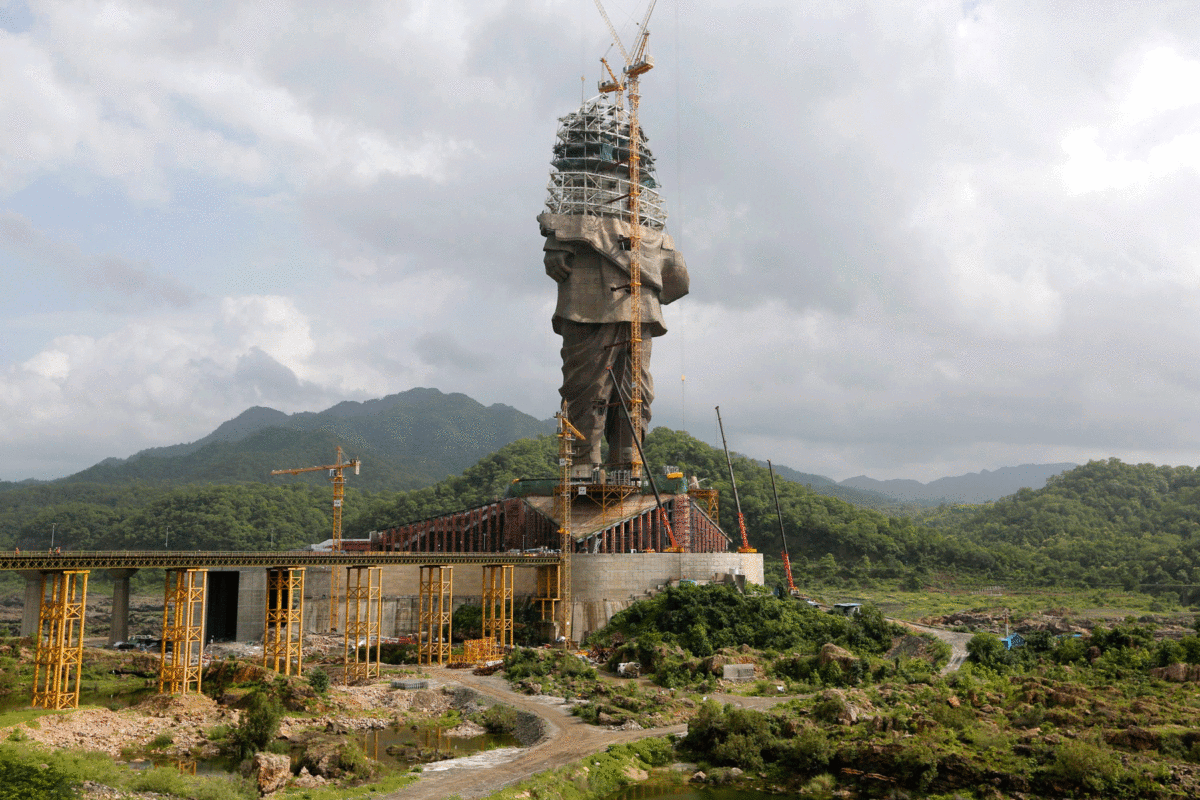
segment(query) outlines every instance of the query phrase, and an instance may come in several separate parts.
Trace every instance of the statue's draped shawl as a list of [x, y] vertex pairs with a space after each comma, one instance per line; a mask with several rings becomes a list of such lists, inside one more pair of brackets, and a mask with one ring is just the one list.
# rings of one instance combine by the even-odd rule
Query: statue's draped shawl
[[[542, 233], [546, 238], [544, 250], [563, 250], [572, 254], [570, 276], [559, 284], [558, 301], [554, 317], [554, 329], [560, 333], [558, 321], [564, 319], [584, 323], [629, 322], [628, 290], [612, 290], [628, 283], [631, 253], [621, 245], [630, 238], [631, 224], [617, 218], [543, 213], [537, 217]], [[683, 257], [675, 250], [673, 239], [664, 232], [643, 227], [639, 263], [642, 286], [642, 321], [651, 327], [652, 335], [659, 336], [666, 332], [659, 306], [673, 301], [689, 293], [689, 278]]]

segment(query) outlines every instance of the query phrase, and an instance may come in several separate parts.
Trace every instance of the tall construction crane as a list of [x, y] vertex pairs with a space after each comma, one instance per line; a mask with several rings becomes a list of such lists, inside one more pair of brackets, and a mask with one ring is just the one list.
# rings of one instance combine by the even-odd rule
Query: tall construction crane
[[801, 593], [794, 583], [782, 517], [775, 482], [773, 470], [770, 460], [768, 460], [768, 464], [776, 509], [781, 534], [782, 546], [782, 557], [789, 590], [789, 594], [793, 597], [801, 597]]
[[757, 549], [749, 547], [746, 529], [735, 478], [723, 428], [718, 405], [716, 410], [723, 446], [727, 462], [737, 513], [738, 525], [742, 543], [738, 550], [739, 553], [756, 553]]
[[[628, 370], [631, 386], [629, 402], [634, 441], [640, 436], [643, 399], [640, 383], [642, 371], [642, 325], [640, 251], [641, 242], [640, 171], [639, 83], [641, 75], [653, 68], [653, 59], [645, 53], [648, 39], [647, 26], [657, 0], [651, 0], [633, 41], [632, 52], [626, 50], [613, 24], [600, 0], [594, 1], [625, 61], [622, 72], [625, 77], [624, 86], [613, 74], [606, 61], [603, 62], [612, 80], [600, 84], [600, 92], [616, 92], [619, 106], [622, 91], [627, 99], [629, 123], [628, 148], [629, 189], [627, 199], [630, 221], [629, 247], [630, 251], [630, 325]], [[636, 449], [631, 455], [631, 476], [635, 481], [640, 479], [643, 465], [640, 452]]]
[[[337, 445], [335, 464], [271, 471], [270, 475], [295, 475], [308, 472], [327, 471], [333, 486], [332, 552], [337, 553], [342, 551], [342, 509], [345, 490], [344, 470], [349, 467], [353, 467], [355, 476], [359, 474], [361, 462], [358, 458], [343, 461], [343, 449]], [[329, 627], [330, 632], [336, 631], [338, 606], [340, 591], [340, 577], [337, 566], [331, 568]]]

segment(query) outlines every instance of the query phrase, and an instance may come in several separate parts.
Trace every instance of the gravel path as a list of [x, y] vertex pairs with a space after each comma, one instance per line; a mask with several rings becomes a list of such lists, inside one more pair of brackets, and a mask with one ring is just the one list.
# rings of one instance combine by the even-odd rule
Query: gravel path
[[975, 634], [951, 631], [940, 628], [922, 625], [904, 621], [892, 620], [918, 631], [931, 634], [951, 645], [952, 653], [950, 660], [940, 671], [944, 675], [957, 670], [965, 661], [968, 656], [966, 645]]
[[430, 669], [433, 682], [467, 687], [496, 700], [536, 715], [543, 720], [547, 736], [529, 748], [509, 749], [475, 757], [431, 764], [417, 782], [384, 796], [382, 800], [440, 800], [457, 795], [466, 800], [485, 796], [544, 771], [558, 768], [614, 744], [670, 733], [686, 733], [686, 724], [638, 731], [614, 731], [589, 725], [569, 713], [568, 707], [558, 702], [547, 702], [547, 698], [530, 697], [513, 692], [501, 676], [476, 676], [465, 670]]

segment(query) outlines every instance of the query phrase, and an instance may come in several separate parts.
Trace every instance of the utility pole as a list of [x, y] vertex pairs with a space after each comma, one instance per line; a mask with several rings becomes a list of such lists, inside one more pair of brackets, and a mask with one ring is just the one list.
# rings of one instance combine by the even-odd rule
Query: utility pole
[[52, 533], [51, 540], [50, 549], [52, 552], [54, 548], [55, 536], [55, 532], [57, 523], [53, 521], [52, 526]]

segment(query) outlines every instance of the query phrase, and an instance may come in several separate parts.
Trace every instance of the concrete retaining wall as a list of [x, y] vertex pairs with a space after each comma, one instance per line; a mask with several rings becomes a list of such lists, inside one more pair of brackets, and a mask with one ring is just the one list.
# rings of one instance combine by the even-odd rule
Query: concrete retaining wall
[[[681, 580], [708, 582], [733, 580], [736, 574], [749, 583], [763, 584], [762, 554], [717, 553], [573, 555], [573, 636], [578, 639], [606, 624], [611, 616], [635, 602]], [[386, 637], [415, 633], [419, 625], [419, 567], [406, 565], [383, 568], [383, 608], [381, 634]], [[261, 641], [265, 625], [266, 569], [240, 569], [237, 634], [238, 641]], [[329, 614], [330, 568], [311, 567], [306, 570], [304, 626], [307, 631], [326, 631]], [[482, 568], [474, 565], [458, 565], [453, 569], [453, 607], [480, 603], [482, 591]], [[520, 599], [536, 594], [536, 570], [529, 567], [514, 570], [514, 595]]]

